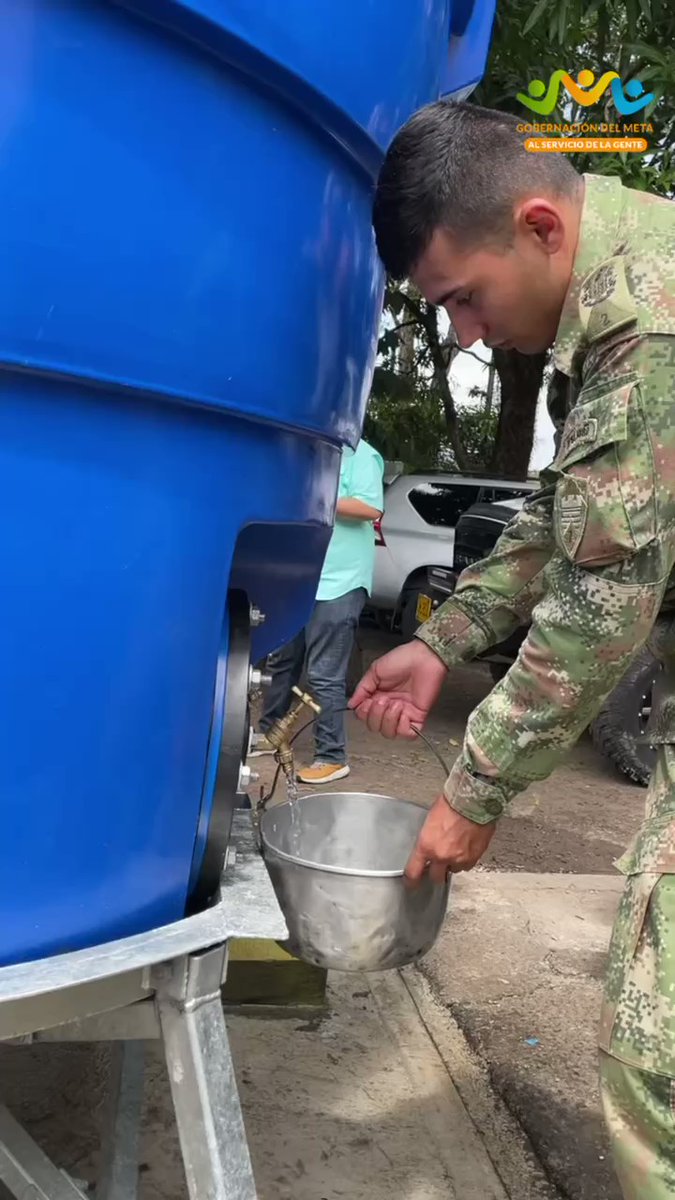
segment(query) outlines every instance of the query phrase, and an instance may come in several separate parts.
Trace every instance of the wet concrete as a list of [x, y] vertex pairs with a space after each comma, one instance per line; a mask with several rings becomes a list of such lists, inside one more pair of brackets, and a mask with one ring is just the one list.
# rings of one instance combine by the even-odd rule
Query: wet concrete
[[[397, 974], [373, 977], [333, 977], [326, 1012], [312, 1015], [228, 1015], [228, 1024], [260, 1200], [509, 1200], [499, 1176], [404, 983]], [[60, 1166], [79, 1178], [94, 1182], [97, 1162], [96, 1146], [106, 1089], [107, 1055], [103, 1047], [2, 1047], [0, 1057], [3, 1097]], [[187, 1194], [166, 1075], [157, 1043], [149, 1048], [141, 1156], [141, 1200], [184, 1200]]]

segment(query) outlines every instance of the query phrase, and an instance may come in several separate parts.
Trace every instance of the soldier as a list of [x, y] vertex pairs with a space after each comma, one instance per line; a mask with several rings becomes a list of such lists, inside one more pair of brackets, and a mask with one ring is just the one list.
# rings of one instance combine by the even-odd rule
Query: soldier
[[[410, 727], [424, 722], [449, 669], [487, 649], [530, 620], [530, 631], [511, 670], [469, 718], [465, 742], [441, 796], [432, 807], [406, 871], [413, 882], [427, 869], [433, 879], [473, 867], [488, 847], [498, 819], [514, 794], [547, 776], [589, 723], [652, 631], [658, 613], [675, 607], [675, 219], [670, 202], [624, 188], [617, 178], [577, 174], [563, 154], [526, 152], [516, 119], [471, 105], [439, 102], [417, 113], [395, 138], [380, 174], [373, 221], [383, 264], [395, 278], [409, 278], [430, 303], [445, 306], [462, 347], [482, 338], [486, 345], [536, 353], [553, 346], [554, 363], [566, 385], [555, 389], [559, 410], [551, 414], [562, 432], [554, 463], [542, 476], [542, 488], [512, 521], [489, 558], [462, 573], [454, 595], [409, 642], [374, 663], [351, 701], [359, 717], [385, 736], [415, 736]], [[667, 693], [652, 739], [659, 747], [643, 828], [618, 866], [627, 879], [613, 935], [601, 1028], [601, 1085], [617, 1171], [627, 1200], [664, 1200], [675, 1195], [675, 621], [672, 636], [661, 639]]]

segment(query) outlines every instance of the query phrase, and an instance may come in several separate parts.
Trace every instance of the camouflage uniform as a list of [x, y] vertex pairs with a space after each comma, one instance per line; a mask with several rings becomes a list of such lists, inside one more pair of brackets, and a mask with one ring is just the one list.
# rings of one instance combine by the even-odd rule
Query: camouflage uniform
[[[417, 634], [449, 665], [474, 657], [531, 619], [530, 631], [511, 670], [469, 718], [464, 747], [444, 788], [449, 804], [479, 824], [497, 819], [513, 796], [534, 781], [545, 778], [580, 735], [650, 635], [659, 612], [675, 609], [675, 207], [668, 201], [625, 189], [617, 179], [587, 176], [579, 245], [554, 349], [557, 383], [552, 418], [561, 432], [555, 462], [542, 475], [542, 488], [512, 521], [489, 558], [462, 573], [455, 594]], [[652, 741], [658, 744], [658, 765], [648, 794], [646, 819], [630, 851], [617, 866], [627, 877], [626, 890], [614, 930], [601, 1031], [603, 1094], [622, 1186], [629, 1200], [655, 1200], [675, 1195], [675, 1122], [671, 1108], [671, 1084], [675, 1076], [675, 635], [660, 645], [670, 668], [664, 675], [669, 688]]]

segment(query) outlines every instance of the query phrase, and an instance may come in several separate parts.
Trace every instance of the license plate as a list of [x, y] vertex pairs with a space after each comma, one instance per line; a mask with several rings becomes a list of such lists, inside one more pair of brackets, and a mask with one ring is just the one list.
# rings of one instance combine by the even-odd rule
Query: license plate
[[431, 597], [423, 594], [419, 594], [416, 607], [416, 619], [421, 623], [425, 622], [431, 617], [433, 609], [433, 602]]

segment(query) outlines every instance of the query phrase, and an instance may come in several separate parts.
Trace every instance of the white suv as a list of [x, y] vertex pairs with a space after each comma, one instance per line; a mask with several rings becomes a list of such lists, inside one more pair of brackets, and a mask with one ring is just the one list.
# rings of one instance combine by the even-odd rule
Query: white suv
[[386, 486], [383, 517], [376, 525], [376, 551], [373, 587], [370, 606], [394, 621], [400, 619], [402, 631], [407, 635], [431, 614], [426, 572], [433, 567], [453, 568], [454, 530], [459, 517], [474, 504], [497, 502], [525, 496], [538, 488], [535, 481], [512, 482], [486, 477], [430, 473], [415, 475], [398, 475]]

